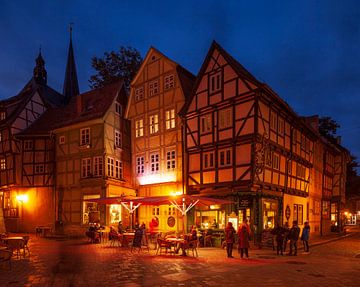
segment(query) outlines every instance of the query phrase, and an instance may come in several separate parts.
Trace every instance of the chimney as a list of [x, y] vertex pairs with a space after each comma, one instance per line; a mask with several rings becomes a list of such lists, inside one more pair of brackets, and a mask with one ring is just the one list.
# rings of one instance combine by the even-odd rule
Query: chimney
[[80, 94], [76, 96], [76, 110], [78, 115], [81, 114], [82, 110], [82, 98], [81, 94]]

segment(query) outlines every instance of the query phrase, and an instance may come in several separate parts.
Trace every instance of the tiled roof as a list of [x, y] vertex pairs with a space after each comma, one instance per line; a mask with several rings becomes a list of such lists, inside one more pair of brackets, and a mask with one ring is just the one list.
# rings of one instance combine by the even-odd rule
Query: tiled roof
[[[62, 107], [49, 109], [36, 121], [27, 129], [20, 133], [20, 135], [45, 135], [55, 129], [103, 117], [108, 110], [123, 86], [123, 80], [118, 81], [100, 88], [89, 91], [72, 98], [68, 105]], [[81, 106], [80, 103], [80, 97], [81, 99]]]
[[177, 68], [177, 72], [180, 82], [185, 98], [186, 102], [189, 98], [191, 98], [192, 91], [196, 78], [197, 77], [180, 65], [177, 65], [176, 70]]

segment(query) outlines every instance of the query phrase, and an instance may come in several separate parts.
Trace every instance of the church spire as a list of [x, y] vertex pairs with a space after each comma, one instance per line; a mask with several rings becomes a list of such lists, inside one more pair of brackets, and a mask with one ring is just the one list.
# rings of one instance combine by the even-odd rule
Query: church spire
[[33, 73], [33, 77], [35, 81], [37, 84], [46, 85], [47, 83], [47, 72], [45, 68], [45, 62], [41, 54], [41, 48], [40, 48], [38, 57], [36, 59], [36, 65], [34, 68]]
[[72, 41], [72, 23], [70, 23], [70, 40], [68, 54], [64, 83], [63, 90], [63, 95], [64, 95], [67, 102], [69, 102], [70, 98], [79, 94], [79, 88], [76, 69]]

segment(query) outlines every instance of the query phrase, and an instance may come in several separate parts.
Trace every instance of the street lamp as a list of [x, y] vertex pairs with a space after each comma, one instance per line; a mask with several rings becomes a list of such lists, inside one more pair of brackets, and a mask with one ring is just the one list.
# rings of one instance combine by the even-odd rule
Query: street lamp
[[28, 195], [26, 194], [20, 194], [16, 196], [17, 202], [18, 200], [21, 206], [21, 212], [20, 225], [22, 229], [23, 217], [23, 204], [27, 202], [28, 200]]

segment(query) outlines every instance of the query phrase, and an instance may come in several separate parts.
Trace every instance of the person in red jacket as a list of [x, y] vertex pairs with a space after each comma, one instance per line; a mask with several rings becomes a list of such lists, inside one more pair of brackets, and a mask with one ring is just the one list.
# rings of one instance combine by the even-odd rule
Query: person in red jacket
[[236, 232], [232, 224], [232, 222], [228, 222], [227, 226], [225, 230], [226, 241], [227, 255], [228, 258], [233, 258], [232, 254], [233, 246], [235, 240], [235, 236]]
[[248, 252], [250, 237], [250, 228], [248, 224], [247, 223], [247, 219], [245, 219], [243, 223], [239, 226], [237, 234], [238, 234], [238, 248], [241, 258], [243, 258], [245, 252], [246, 259], [247, 258], [249, 258]]

